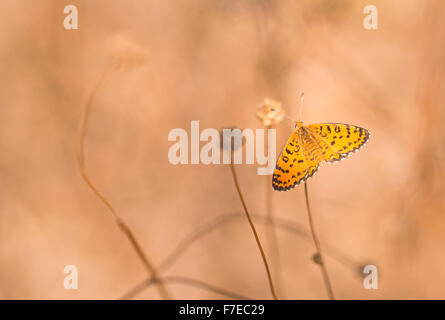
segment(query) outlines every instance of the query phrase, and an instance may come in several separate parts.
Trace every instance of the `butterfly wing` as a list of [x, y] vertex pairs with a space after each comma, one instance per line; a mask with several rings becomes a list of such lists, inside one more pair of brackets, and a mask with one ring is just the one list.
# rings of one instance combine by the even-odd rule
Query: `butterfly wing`
[[346, 157], [351, 153], [356, 151], [363, 147], [369, 139], [370, 135], [369, 131], [363, 128], [357, 126], [337, 123], [325, 123], [323, 124], [313, 124], [306, 127], [315, 137], [319, 139], [323, 152], [324, 161], [333, 162], [340, 160]]
[[284, 191], [289, 190], [308, 178], [309, 170], [308, 162], [305, 157], [303, 151], [304, 146], [301, 141], [298, 131], [296, 129], [290, 137], [279, 156], [272, 178], [272, 185], [275, 190]]

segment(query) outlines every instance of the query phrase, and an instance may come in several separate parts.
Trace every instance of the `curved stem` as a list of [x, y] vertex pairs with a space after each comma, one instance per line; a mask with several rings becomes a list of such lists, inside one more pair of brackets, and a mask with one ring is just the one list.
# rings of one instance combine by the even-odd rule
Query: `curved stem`
[[[243, 214], [239, 213], [230, 213], [217, 216], [206, 224], [197, 228], [189, 234], [176, 245], [174, 249], [170, 251], [157, 267], [157, 271], [165, 271], [169, 269], [171, 265], [177, 261], [193, 243], [220, 227], [226, 224], [245, 218]], [[311, 235], [302, 227], [292, 222], [282, 218], [275, 217], [274, 227], [278, 230], [282, 231], [286, 231], [295, 235], [299, 236], [304, 239], [311, 240]], [[347, 255], [347, 254], [336, 248], [326, 245], [326, 253], [341, 264], [355, 272], [362, 264], [360, 263]], [[266, 226], [270, 223], [267, 217], [251, 214], [251, 216], [255, 222]]]
[[[283, 285], [281, 260], [280, 249], [276, 230], [276, 226], [273, 196], [273, 190], [270, 183], [270, 177], [265, 175], [266, 189], [266, 215], [268, 222], [266, 226], [266, 231], [267, 241], [270, 247], [270, 253], [271, 261], [277, 287], [277, 290], [282, 298], [285, 299], [285, 289]], [[265, 146], [266, 144], [266, 150], [269, 150], [269, 139], [266, 139]], [[271, 126], [266, 127], [267, 131], [273, 127]]]
[[[193, 231], [182, 240], [175, 247], [162, 261], [156, 268], [159, 271], [165, 271], [183, 255], [187, 249], [194, 243], [218, 228], [224, 225], [238, 220], [245, 219], [244, 215], [240, 213], [232, 213], [218, 216], [204, 225]], [[351, 269], [355, 274], [360, 268], [360, 274], [361, 276], [361, 271], [360, 267], [362, 264], [336, 248], [325, 245], [327, 254], [344, 266]], [[276, 217], [275, 227], [279, 230], [288, 232], [295, 235], [299, 236], [304, 239], [310, 240], [312, 239], [310, 233], [306, 232], [304, 228], [299, 226], [291, 221]], [[150, 277], [129, 290], [123, 297], [127, 297], [130, 298], [142, 291], [152, 283], [153, 279]], [[269, 222], [268, 217], [259, 216], [254, 214], [250, 216], [257, 222], [267, 226]]]
[[143, 263], [150, 276], [157, 280], [156, 283], [160, 296], [165, 299], [170, 299], [171, 295], [164, 286], [162, 282], [158, 278], [156, 270], [143, 251], [129, 227], [125, 223], [118, 215], [116, 211], [111, 204], [92, 182], [88, 175], [85, 164], [84, 142], [88, 125], [88, 118], [92, 105], [93, 100], [98, 90], [103, 83], [109, 70], [108, 67], [101, 76], [89, 96], [81, 117], [77, 154], [78, 166], [83, 179], [92, 191], [99, 197], [109, 210], [119, 228], [126, 236], [135, 250], [138, 256]]
[[[174, 282], [181, 283], [192, 286], [196, 287], [219, 294], [223, 296], [238, 300], [252, 300], [251, 298], [244, 296], [222, 288], [217, 287], [201, 280], [180, 276], [168, 276], [163, 278], [163, 282]], [[129, 292], [122, 296], [120, 299], [125, 300], [132, 298], [146, 288], [156, 283], [159, 279], [158, 280], [151, 278], [140, 284]]]
[[304, 186], [306, 203], [308, 215], [309, 222], [312, 236], [317, 252], [318, 256], [318, 260], [315, 262], [319, 264], [321, 268], [324, 281], [328, 294], [328, 295], [331, 300], [335, 300], [335, 299], [331, 284], [321, 251], [321, 247], [318, 238], [315, 233], [309, 201], [307, 184], [308, 183], [304, 182]]
[[241, 202], [245, 213], [252, 231], [261, 254], [262, 258], [266, 271], [269, 283], [271, 294], [276, 301], [278, 299], [275, 290], [271, 274], [267, 260], [262, 246], [256, 230], [254, 225], [249, 214], [248, 210], [241, 192], [236, 173], [235, 168], [233, 162], [233, 156], [231, 161], [230, 166], [234, 182]]

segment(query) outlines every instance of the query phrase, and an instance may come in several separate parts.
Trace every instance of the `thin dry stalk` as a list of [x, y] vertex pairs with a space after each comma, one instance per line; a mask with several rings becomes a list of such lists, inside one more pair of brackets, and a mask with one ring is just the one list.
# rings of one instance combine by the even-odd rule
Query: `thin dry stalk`
[[[182, 240], [175, 247], [162, 261], [156, 268], [159, 271], [165, 271], [171, 267], [185, 252], [191, 245], [218, 228], [222, 227], [226, 224], [239, 221], [245, 218], [245, 215], [240, 213], [233, 213], [231, 214], [224, 214], [216, 217], [211, 221], [193, 231]], [[355, 272], [363, 265], [337, 248], [326, 246], [326, 254], [344, 266], [351, 269], [351, 271]], [[275, 217], [275, 227], [277, 230], [286, 231], [307, 240], [312, 240], [311, 235], [302, 227], [290, 221], [281, 218]], [[268, 218], [259, 215], [251, 214], [251, 216], [256, 223], [260, 223], [266, 226], [269, 224]]]
[[111, 204], [92, 182], [88, 175], [85, 164], [84, 143], [85, 138], [88, 125], [88, 120], [92, 105], [93, 100], [98, 90], [103, 83], [110, 69], [106, 69], [93, 89], [89, 96], [81, 117], [81, 122], [79, 132], [78, 148], [77, 153], [78, 166], [83, 179], [92, 191], [99, 197], [109, 210], [119, 228], [126, 236], [151, 277], [156, 280], [156, 285], [160, 295], [164, 299], [171, 299], [171, 295], [165, 287], [162, 281], [158, 277], [155, 269], [150, 261], [143, 251], [129, 227], [125, 223], [118, 215], [116, 211]]
[[267, 260], [262, 246], [256, 230], [254, 225], [249, 214], [248, 210], [241, 192], [237, 177], [235, 168], [233, 162], [233, 153], [232, 156], [232, 160], [230, 164], [232, 175], [236, 188], [238, 194], [250, 226], [261, 254], [264, 265], [266, 270], [270, 288], [271, 294], [276, 301], [278, 299], [275, 290], [271, 274]]
[[[285, 297], [284, 287], [282, 284], [282, 273], [281, 258], [280, 251], [278, 243], [278, 239], [275, 226], [275, 220], [273, 200], [273, 190], [271, 186], [269, 176], [265, 176], [266, 186], [266, 215], [268, 222], [266, 229], [267, 242], [269, 243], [271, 255], [272, 266], [274, 270], [274, 274], [277, 285], [278, 292], [280, 292], [280, 296]], [[266, 139], [266, 150], [268, 150], [268, 139]], [[269, 129], [269, 127], [266, 128]]]
[[[191, 286], [206, 290], [211, 292], [219, 294], [226, 297], [238, 300], [252, 300], [252, 298], [247, 297], [219, 287], [215, 286], [204, 281], [187, 277], [179, 276], [168, 276], [161, 279], [165, 282], [173, 282], [180, 283]], [[122, 300], [132, 299], [143, 290], [158, 282], [154, 278], [150, 278], [145, 281], [121, 297]]]
[[[165, 271], [179, 259], [193, 243], [194, 243], [218, 228], [220, 228], [226, 224], [239, 221], [245, 219], [245, 215], [240, 213], [232, 213], [230, 214], [223, 214], [216, 217], [211, 221], [193, 231], [182, 240], [176, 246], [163, 260], [156, 269], [159, 271]], [[348, 268], [353, 272], [361, 277], [364, 263], [360, 263], [345, 253], [336, 248], [326, 245], [326, 254], [330, 256], [344, 266]], [[290, 221], [281, 218], [275, 217], [275, 227], [279, 230], [285, 231], [298, 236], [304, 239], [311, 240], [312, 238], [310, 234], [305, 229]], [[151, 277], [129, 290], [123, 297], [129, 296], [133, 296], [143, 290], [154, 281]], [[250, 216], [258, 223], [262, 223], [265, 226], [269, 224], [268, 218], [254, 214]], [[135, 294], [131, 293], [136, 292]]]
[[323, 277], [324, 282], [328, 293], [328, 295], [331, 300], [335, 300], [334, 294], [332, 288], [329, 278], [327, 270], [321, 250], [321, 247], [318, 238], [315, 233], [309, 201], [307, 184], [308, 183], [304, 182], [304, 186], [306, 203], [309, 221], [312, 237], [317, 251], [316, 255], [319, 256], [315, 259], [314, 259], [316, 263], [320, 265]]

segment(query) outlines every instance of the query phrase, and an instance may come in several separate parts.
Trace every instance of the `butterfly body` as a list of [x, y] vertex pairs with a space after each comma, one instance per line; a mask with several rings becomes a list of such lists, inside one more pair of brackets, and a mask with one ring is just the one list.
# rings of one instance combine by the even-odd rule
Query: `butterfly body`
[[315, 124], [304, 126], [302, 122], [297, 122], [296, 129], [292, 134], [283, 149], [278, 159], [272, 178], [272, 185], [275, 190], [286, 191], [305, 181], [314, 175], [317, 171], [320, 164], [324, 162], [335, 162], [344, 159], [351, 153], [361, 148], [369, 139], [369, 131], [363, 128], [352, 125], [337, 123], [331, 123]]

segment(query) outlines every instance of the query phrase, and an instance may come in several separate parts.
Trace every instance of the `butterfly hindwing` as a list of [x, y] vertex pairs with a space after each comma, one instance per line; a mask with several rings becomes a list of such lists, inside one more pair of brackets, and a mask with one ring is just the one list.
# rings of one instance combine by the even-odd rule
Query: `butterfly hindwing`
[[306, 127], [317, 137], [321, 140], [321, 144], [324, 148], [324, 160], [328, 162], [334, 162], [346, 157], [349, 154], [361, 148], [368, 140], [370, 135], [368, 130], [357, 126], [337, 123], [325, 123], [321, 124], [314, 124]]
[[294, 187], [302, 181], [306, 180], [308, 176], [309, 168], [302, 151], [302, 145], [300, 141], [300, 137], [298, 136], [297, 131], [294, 131], [283, 149], [279, 157], [273, 174], [272, 185], [275, 190], [285, 191]]
[[304, 134], [299, 136], [302, 146], [302, 151], [306, 165], [308, 168], [308, 173], [304, 180], [304, 181], [313, 176], [317, 172], [319, 165], [324, 159], [323, 154], [323, 150], [318, 139], [312, 136]]

